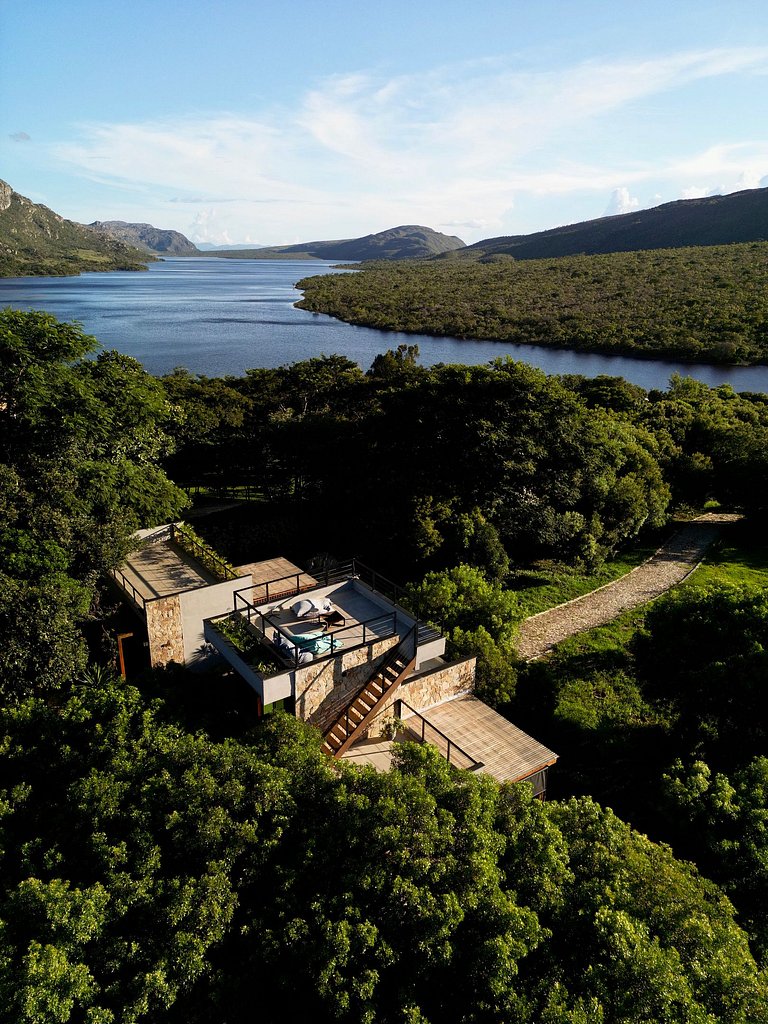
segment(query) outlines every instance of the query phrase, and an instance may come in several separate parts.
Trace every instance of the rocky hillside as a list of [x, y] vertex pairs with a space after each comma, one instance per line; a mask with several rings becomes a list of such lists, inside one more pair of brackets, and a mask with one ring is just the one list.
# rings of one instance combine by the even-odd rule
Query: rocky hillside
[[480, 257], [495, 254], [507, 254], [519, 259], [548, 258], [561, 256], [718, 245], [768, 240], [768, 187], [724, 195], [673, 202], [649, 209], [577, 223], [527, 235], [498, 237], [480, 241], [462, 250], [461, 257]]
[[443, 234], [427, 227], [412, 225], [404, 225], [358, 238], [300, 243], [293, 245], [235, 251], [221, 250], [207, 252], [206, 255], [228, 258], [267, 259], [283, 258], [352, 261], [377, 260], [395, 260], [425, 258], [462, 248], [466, 245], [460, 238]]
[[89, 228], [61, 217], [45, 206], [34, 203], [17, 193], [5, 181], [0, 181], [0, 277], [27, 276], [57, 276], [78, 274], [84, 271], [137, 270], [146, 269], [146, 264], [152, 257], [111, 237], [98, 234]]
[[200, 254], [198, 248], [180, 232], [168, 229], [159, 229], [147, 223], [131, 223], [120, 221], [95, 221], [87, 226], [100, 234], [115, 238], [127, 244], [151, 253], [161, 255], [188, 256]]

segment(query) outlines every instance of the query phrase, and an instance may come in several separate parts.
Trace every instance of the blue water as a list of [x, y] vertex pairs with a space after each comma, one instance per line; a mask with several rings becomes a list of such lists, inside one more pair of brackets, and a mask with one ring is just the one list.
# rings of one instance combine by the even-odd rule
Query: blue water
[[163, 374], [180, 365], [205, 376], [241, 375], [250, 367], [273, 367], [324, 354], [343, 354], [367, 370], [376, 355], [402, 343], [419, 344], [421, 364], [450, 363], [483, 364], [505, 354], [554, 374], [618, 375], [646, 388], [665, 388], [673, 372], [694, 377], [713, 387], [726, 382], [736, 389], [768, 393], [768, 367], [727, 367], [587, 354], [538, 347], [387, 332], [352, 326], [323, 315], [298, 310], [292, 305], [300, 296], [293, 284], [304, 276], [334, 272], [333, 264], [314, 261], [256, 261], [203, 258], [198, 259], [168, 259], [151, 265], [147, 272], [88, 273], [78, 277], [0, 279], [0, 307], [47, 310], [62, 320], [77, 320], [107, 348], [114, 348], [139, 360], [152, 374]]

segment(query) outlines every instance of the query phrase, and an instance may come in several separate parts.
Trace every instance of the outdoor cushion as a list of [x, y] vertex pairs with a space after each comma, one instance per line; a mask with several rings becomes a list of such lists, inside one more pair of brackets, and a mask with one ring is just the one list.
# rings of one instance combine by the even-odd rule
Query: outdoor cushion
[[314, 602], [307, 600], [302, 600], [292, 604], [292, 611], [297, 618], [302, 618], [312, 614], [315, 610]]

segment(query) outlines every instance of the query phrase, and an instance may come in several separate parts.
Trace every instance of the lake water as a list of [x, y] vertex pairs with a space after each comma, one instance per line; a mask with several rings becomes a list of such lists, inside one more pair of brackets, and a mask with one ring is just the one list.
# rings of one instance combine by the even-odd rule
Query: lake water
[[153, 374], [165, 374], [178, 365], [207, 376], [242, 375], [249, 367], [274, 367], [323, 354], [343, 354], [368, 370], [375, 356], [402, 343], [419, 344], [421, 364], [446, 363], [483, 364], [505, 354], [554, 374], [615, 375], [647, 388], [665, 388], [672, 373], [692, 376], [713, 387], [727, 382], [737, 389], [768, 393], [768, 367], [726, 367], [608, 356], [486, 341], [475, 341], [378, 331], [346, 324], [332, 318], [295, 309], [293, 304], [300, 296], [293, 284], [302, 277], [333, 272], [333, 264], [314, 261], [255, 261], [202, 258], [198, 259], [170, 259], [150, 265], [148, 272], [88, 273], [78, 277], [0, 279], [0, 307], [47, 310], [62, 320], [77, 320], [107, 348], [114, 348], [139, 360]]

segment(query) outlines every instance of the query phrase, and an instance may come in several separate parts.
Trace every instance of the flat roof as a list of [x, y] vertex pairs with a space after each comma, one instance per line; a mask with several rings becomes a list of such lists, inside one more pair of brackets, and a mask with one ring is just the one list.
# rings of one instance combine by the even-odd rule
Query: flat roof
[[128, 555], [120, 570], [139, 595], [146, 601], [195, 589], [219, 582], [192, 557], [170, 540], [160, 540], [146, 545]]
[[[523, 731], [471, 694], [452, 699], [431, 708], [417, 711], [420, 715], [482, 766], [478, 771], [491, 775], [498, 781], [519, 781], [556, 762], [558, 755]], [[411, 719], [404, 714], [404, 724], [407, 728]]]

